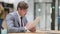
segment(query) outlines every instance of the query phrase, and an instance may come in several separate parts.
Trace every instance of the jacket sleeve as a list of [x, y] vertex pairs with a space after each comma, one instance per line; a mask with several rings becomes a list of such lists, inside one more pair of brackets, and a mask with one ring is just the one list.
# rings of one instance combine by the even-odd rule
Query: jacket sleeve
[[6, 17], [7, 29], [8, 32], [25, 32], [26, 31], [24, 27], [14, 27], [14, 19], [12, 15], [10, 14], [9, 13]]

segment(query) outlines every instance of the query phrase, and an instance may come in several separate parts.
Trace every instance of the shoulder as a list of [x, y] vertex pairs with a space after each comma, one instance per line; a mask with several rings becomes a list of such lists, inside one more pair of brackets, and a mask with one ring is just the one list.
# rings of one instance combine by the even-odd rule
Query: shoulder
[[16, 15], [16, 12], [15, 11], [8, 14], [8, 15], [12, 16]]
[[10, 13], [5, 17], [14, 17], [16, 13], [14, 12], [12, 12]]
[[16, 11], [14, 11], [8, 14], [15, 15], [16, 13]]

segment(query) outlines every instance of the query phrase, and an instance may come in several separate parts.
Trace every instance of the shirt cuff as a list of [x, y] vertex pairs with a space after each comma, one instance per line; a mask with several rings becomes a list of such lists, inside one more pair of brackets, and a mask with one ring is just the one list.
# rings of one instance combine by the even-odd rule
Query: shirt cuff
[[27, 30], [26, 26], [25, 28], [24, 26], [25, 30]]

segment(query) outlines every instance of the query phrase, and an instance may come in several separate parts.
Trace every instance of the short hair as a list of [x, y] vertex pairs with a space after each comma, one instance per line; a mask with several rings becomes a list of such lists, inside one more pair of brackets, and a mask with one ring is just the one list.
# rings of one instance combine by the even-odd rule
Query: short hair
[[26, 2], [22, 1], [20, 1], [17, 6], [17, 11], [18, 9], [18, 8], [23, 9], [27, 9], [28, 8], [28, 4]]

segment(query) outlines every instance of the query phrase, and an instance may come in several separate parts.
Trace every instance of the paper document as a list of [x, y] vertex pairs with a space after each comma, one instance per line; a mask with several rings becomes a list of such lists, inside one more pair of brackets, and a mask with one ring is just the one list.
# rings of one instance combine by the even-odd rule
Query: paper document
[[39, 23], [41, 16], [40, 16], [36, 17], [36, 18], [33, 22], [34, 27], [35, 26]]
[[34, 27], [38, 24], [40, 20], [40, 16], [36, 17], [36, 19], [34, 21], [28, 22], [26, 26], [30, 26], [27, 28], [31, 28]]
[[30, 26], [35, 27], [39, 22], [41, 17], [39, 16], [37, 17], [36, 18], [36, 19], [32, 21], [27, 23], [27, 26]]

